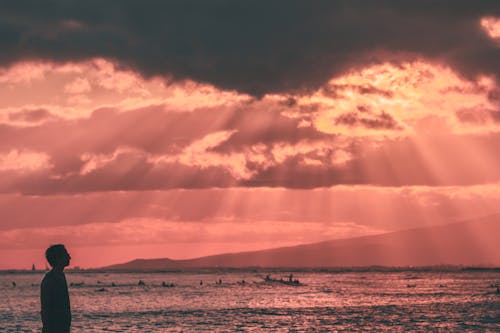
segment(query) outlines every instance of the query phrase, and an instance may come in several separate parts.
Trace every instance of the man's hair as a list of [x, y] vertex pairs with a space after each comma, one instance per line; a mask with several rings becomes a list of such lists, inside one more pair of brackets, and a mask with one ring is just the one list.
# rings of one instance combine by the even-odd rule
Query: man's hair
[[57, 259], [67, 252], [64, 245], [62, 244], [55, 244], [57, 245], [52, 245], [48, 248], [47, 249], [45, 253], [46, 258], [49, 264], [53, 267], [57, 264]]

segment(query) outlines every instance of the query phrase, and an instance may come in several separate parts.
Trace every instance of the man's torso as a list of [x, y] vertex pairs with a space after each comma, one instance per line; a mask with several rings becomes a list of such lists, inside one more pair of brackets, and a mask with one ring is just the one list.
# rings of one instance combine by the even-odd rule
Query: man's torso
[[42, 281], [41, 288], [41, 310], [42, 320], [44, 328], [44, 332], [68, 332], [71, 324], [71, 314], [69, 297], [67, 285], [64, 273], [60, 272], [51, 271], [47, 273]]

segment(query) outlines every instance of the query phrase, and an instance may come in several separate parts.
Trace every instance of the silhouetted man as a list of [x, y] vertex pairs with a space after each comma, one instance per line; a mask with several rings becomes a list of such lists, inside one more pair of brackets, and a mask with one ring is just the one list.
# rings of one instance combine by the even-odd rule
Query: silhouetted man
[[52, 268], [44, 277], [41, 284], [41, 314], [43, 326], [42, 333], [65, 333], [70, 332], [71, 320], [71, 315], [69, 295], [65, 275], [63, 271], [65, 267], [69, 265], [71, 258], [63, 244], [51, 245], [46, 251], [46, 258]]

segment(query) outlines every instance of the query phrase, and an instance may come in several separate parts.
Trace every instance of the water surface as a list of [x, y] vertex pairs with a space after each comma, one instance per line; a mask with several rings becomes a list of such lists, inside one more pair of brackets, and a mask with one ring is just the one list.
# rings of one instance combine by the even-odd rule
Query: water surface
[[[304, 285], [292, 286], [279, 283], [267, 283], [263, 280], [267, 272], [242, 272], [194, 273], [67, 273], [73, 314], [73, 332], [233, 332], [274, 331], [279, 332], [326, 331], [427, 331], [431, 330], [454, 331], [500, 331], [500, 296], [496, 296], [494, 286], [500, 282], [500, 272], [382, 272], [328, 273], [291, 272]], [[22, 274], [0, 274], [0, 332], [40, 332], [39, 301], [39, 285], [44, 273], [26, 273]], [[290, 272], [271, 272], [271, 277], [287, 279]], [[163, 287], [161, 282], [173, 283], [175, 287]], [[146, 286], [138, 286], [138, 280], [143, 280]], [[221, 278], [222, 286], [216, 283]], [[12, 281], [18, 285], [13, 288]]]

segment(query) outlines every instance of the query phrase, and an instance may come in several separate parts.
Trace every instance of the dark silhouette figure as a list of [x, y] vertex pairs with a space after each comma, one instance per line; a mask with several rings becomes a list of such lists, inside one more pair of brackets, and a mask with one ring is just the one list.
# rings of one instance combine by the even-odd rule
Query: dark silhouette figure
[[71, 315], [69, 295], [65, 275], [63, 271], [69, 264], [71, 258], [63, 244], [56, 244], [49, 247], [46, 251], [46, 258], [52, 268], [44, 277], [41, 284], [41, 314], [43, 326], [42, 333], [65, 333], [70, 332], [71, 320]]
[[143, 280], [139, 280], [138, 285], [141, 286], [145, 286], [146, 285], [144, 281]]
[[15, 281], [13, 281], [12, 284], [13, 287], [15, 288], [17, 285]]

